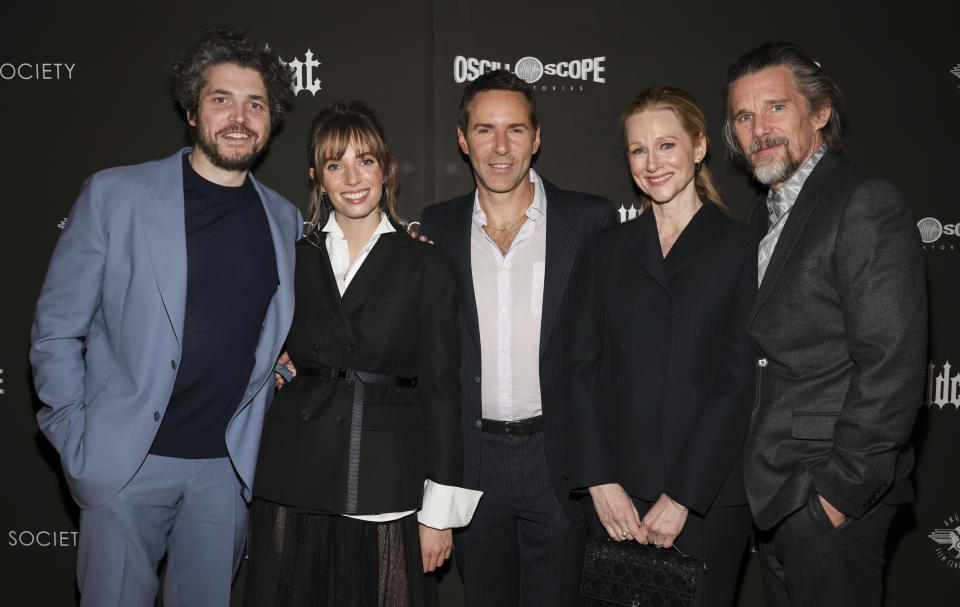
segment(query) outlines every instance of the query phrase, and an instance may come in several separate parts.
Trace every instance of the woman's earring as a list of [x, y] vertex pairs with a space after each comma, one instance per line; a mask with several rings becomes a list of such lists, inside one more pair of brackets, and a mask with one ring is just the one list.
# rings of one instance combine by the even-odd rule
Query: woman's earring
[[695, 163], [695, 172], [699, 172], [701, 170], [702, 166], [702, 161], [698, 161], [696, 162]]

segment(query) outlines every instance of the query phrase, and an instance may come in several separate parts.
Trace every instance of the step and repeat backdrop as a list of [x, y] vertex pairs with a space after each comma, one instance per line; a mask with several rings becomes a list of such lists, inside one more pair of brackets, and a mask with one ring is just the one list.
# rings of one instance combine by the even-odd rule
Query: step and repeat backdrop
[[[361, 99], [380, 114], [401, 170], [401, 214], [414, 221], [424, 206], [471, 190], [471, 171], [455, 144], [457, 105], [464, 84], [496, 66], [511, 69], [532, 85], [538, 97], [543, 145], [534, 167], [560, 187], [606, 195], [627, 220], [636, 215], [636, 197], [620, 145], [619, 114], [633, 93], [659, 81], [692, 91], [708, 117], [712, 143], [707, 160], [735, 217], [743, 218], [757, 191], [747, 176], [729, 162], [720, 144], [720, 91], [726, 66], [740, 53], [770, 39], [792, 40], [812, 52], [847, 96], [847, 157], [893, 181], [910, 202], [926, 252], [931, 317], [926, 390], [917, 396], [917, 501], [899, 515], [889, 541], [886, 604], [894, 607], [941, 603], [960, 592], [960, 492], [957, 439], [960, 434], [960, 210], [956, 183], [960, 129], [960, 9], [950, 3], [881, 1], [866, 5], [818, 0], [788, 3], [732, 2], [655, 4], [614, 2], [421, 0], [398, 2], [261, 2], [135, 4], [110, 0], [97, 4], [36, 2], [4, 10], [0, 25], [0, 101], [4, 175], [0, 227], [0, 458], [5, 495], [0, 502], [0, 603], [7, 605], [74, 605], [77, 599], [74, 574], [78, 513], [63, 483], [56, 454], [35, 427], [36, 402], [27, 357], [33, 308], [54, 244], [84, 178], [99, 169], [167, 156], [184, 144], [184, 126], [169, 92], [169, 63], [211, 26], [246, 30], [269, 43], [296, 73], [296, 105], [256, 172], [259, 179], [306, 209], [306, 142], [313, 115], [336, 100]], [[757, 562], [747, 555], [738, 605], [763, 605]], [[439, 583], [444, 606], [462, 605], [462, 588], [452, 566]], [[234, 595], [242, 594], [242, 571]]]

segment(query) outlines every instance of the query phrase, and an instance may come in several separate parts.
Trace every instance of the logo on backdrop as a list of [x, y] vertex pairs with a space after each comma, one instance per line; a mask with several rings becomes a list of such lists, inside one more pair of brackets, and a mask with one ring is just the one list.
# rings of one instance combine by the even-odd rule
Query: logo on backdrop
[[76, 547], [77, 543], [78, 531], [72, 530], [41, 530], [37, 531], [27, 530], [16, 531], [11, 529], [8, 533], [8, 546], [15, 547], [36, 547], [47, 548], [51, 547], [64, 548], [69, 548]]
[[623, 223], [634, 219], [640, 215], [643, 211], [642, 207], [640, 208], [636, 207], [634, 203], [630, 203], [630, 207], [625, 207], [622, 203], [617, 211], [620, 223]]
[[922, 240], [924, 250], [935, 251], [958, 250], [960, 243], [957, 239], [960, 235], [960, 223], [942, 223], [939, 219], [932, 217], [926, 217], [921, 219], [916, 223]]
[[61, 230], [63, 230], [66, 226], [68, 222], [69, 217], [64, 217], [58, 222], [57, 227]]
[[36, 63], [24, 62], [20, 63], [9, 62], [0, 64], [0, 79], [7, 81], [12, 80], [72, 80], [72, 75], [77, 63]]
[[938, 406], [941, 410], [948, 404], [960, 409], [960, 371], [954, 372], [950, 362], [946, 361], [940, 368], [940, 373], [935, 375], [938, 366], [931, 361], [928, 365], [927, 376], [927, 381], [924, 405], [929, 407]]
[[4, 395], [5, 391], [3, 387], [3, 370], [4, 369], [0, 368], [0, 395]]
[[321, 80], [318, 78], [314, 78], [314, 68], [318, 67], [322, 64], [315, 59], [311, 49], [307, 49], [303, 61], [296, 57], [292, 60], [288, 62], [280, 58], [281, 63], [287, 66], [294, 74], [294, 83], [293, 90], [295, 95], [299, 95], [303, 91], [307, 91], [314, 95], [321, 90]]
[[605, 56], [563, 60], [547, 63], [534, 56], [525, 56], [512, 63], [483, 58], [467, 57], [458, 55], [454, 59], [453, 66], [454, 80], [457, 84], [474, 80], [484, 73], [499, 69], [504, 69], [512, 72], [539, 91], [583, 91], [585, 83], [605, 84], [606, 80]]
[[927, 537], [937, 544], [935, 551], [938, 559], [947, 566], [956, 569], [960, 569], [960, 514], [954, 514], [947, 517], [943, 522], [944, 527], [932, 530]]

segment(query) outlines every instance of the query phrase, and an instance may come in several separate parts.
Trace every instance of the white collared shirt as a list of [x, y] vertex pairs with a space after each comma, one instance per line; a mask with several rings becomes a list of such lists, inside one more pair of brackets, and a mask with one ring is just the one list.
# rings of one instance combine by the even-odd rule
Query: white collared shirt
[[[426, 478], [424, 485], [424, 492], [422, 506], [418, 513], [418, 522], [436, 529], [443, 529], [467, 526], [483, 492], [436, 483]], [[336, 219], [336, 213], [332, 212], [322, 231], [326, 233], [325, 244], [341, 297], [382, 234], [391, 233], [395, 231], [386, 214], [381, 211], [379, 223], [368, 241], [351, 264], [348, 243]], [[343, 515], [356, 519], [373, 522], [388, 522], [402, 518], [414, 512], [410, 510], [405, 512], [385, 513], [369, 515]]]
[[342, 297], [353, 278], [377, 242], [381, 234], [394, 232], [395, 228], [390, 222], [386, 213], [380, 212], [380, 221], [367, 243], [363, 246], [351, 265], [350, 260], [349, 244], [336, 220], [336, 213], [332, 212], [322, 230], [326, 234], [325, 243], [333, 272], [337, 282], [339, 292]]
[[483, 229], [487, 219], [479, 203], [479, 192], [475, 196], [471, 237], [471, 264], [478, 319], [481, 348], [481, 376], [482, 418], [511, 422], [541, 415], [542, 411], [539, 373], [540, 327], [543, 299], [546, 241], [547, 201], [542, 181], [531, 168], [530, 180], [534, 185], [533, 201], [526, 211], [526, 219], [505, 256]]

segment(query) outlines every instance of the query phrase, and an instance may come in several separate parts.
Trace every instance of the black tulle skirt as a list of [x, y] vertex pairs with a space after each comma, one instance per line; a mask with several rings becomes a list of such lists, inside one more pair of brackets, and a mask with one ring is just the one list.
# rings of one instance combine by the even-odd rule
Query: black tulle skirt
[[244, 607], [438, 607], [435, 578], [423, 574], [418, 525], [415, 514], [387, 523], [367, 522], [336, 515], [299, 512], [293, 508], [254, 498], [250, 515], [250, 531]]

